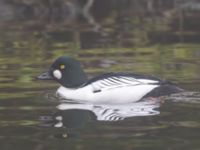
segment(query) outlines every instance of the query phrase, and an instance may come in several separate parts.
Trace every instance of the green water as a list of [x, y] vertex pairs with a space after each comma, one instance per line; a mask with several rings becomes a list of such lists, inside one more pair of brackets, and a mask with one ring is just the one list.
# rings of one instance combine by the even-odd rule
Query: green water
[[[177, 9], [172, 1], [167, 3], [161, 0], [158, 5], [156, 1], [152, 1], [152, 9], [150, 9], [151, 3], [148, 4], [149, 11], [147, 9], [147, 1], [140, 2], [136, 0], [131, 1], [125, 0], [124, 2], [118, 1], [93, 1], [89, 14], [84, 15], [80, 12], [72, 15], [61, 18], [66, 15], [62, 12], [54, 12], [50, 15], [37, 16], [33, 12], [29, 14], [23, 13], [23, 18], [18, 18], [15, 14], [16, 9], [12, 9], [12, 13], [6, 13], [7, 17], [0, 15], [0, 135], [0, 150], [10, 150], [14, 149], [18, 150], [35, 149], [49, 150], [72, 149], [87, 150], [91, 149], [118, 150], [134, 149], [141, 150], [147, 149], [160, 150], [172, 150], [185, 149], [198, 150], [200, 147], [200, 133], [198, 132], [200, 127], [200, 116], [199, 112], [200, 104], [200, 65], [199, 15], [200, 11], [195, 7], [190, 7], [190, 9], [185, 9], [191, 4], [182, 1]], [[157, 109], [161, 114], [149, 116], [141, 116], [129, 117], [122, 121], [98, 121], [92, 112], [87, 110], [75, 110], [59, 111], [56, 107], [60, 103], [53, 98], [50, 98], [47, 93], [54, 94], [59, 85], [54, 82], [45, 82], [35, 80], [36, 76], [47, 70], [50, 65], [55, 59], [61, 55], [65, 55], [77, 58], [82, 63], [83, 67], [89, 78], [105, 72], [133, 72], [154, 75], [171, 81], [190, 92], [181, 95], [169, 97], [170, 98]], [[51, 118], [58, 113], [66, 119], [65, 127], [54, 127], [57, 122]], [[28, 3], [18, 0], [19, 6], [24, 3], [31, 8], [35, 8], [35, 3], [42, 8], [45, 5], [37, 1]], [[78, 5], [78, 1], [75, 3], [68, 1], [73, 7], [69, 10], [83, 9], [85, 4]], [[4, 7], [9, 11], [10, 7], [15, 7], [7, 2]], [[61, 10], [60, 5], [56, 5]], [[43, 9], [48, 9], [48, 5]], [[66, 2], [64, 6], [68, 6]], [[0, 11], [4, 10], [0, 7]]]

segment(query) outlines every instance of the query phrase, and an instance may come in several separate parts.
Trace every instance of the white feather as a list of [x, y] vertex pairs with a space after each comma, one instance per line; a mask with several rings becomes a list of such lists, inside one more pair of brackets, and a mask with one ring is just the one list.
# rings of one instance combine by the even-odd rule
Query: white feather
[[146, 79], [139, 79], [137, 80], [143, 83], [150, 84], [159, 83], [159, 81]]
[[61, 71], [57, 70], [56, 70], [54, 71], [53, 72], [53, 76], [58, 79], [61, 79], [62, 78], [62, 74]]
[[139, 100], [148, 93], [155, 88], [159, 86], [157, 85], [141, 85], [133, 86], [129, 85], [131, 86], [122, 86], [120, 87], [114, 86], [107, 88], [101, 89], [101, 92], [94, 93], [92, 97], [93, 97], [94, 101], [94, 102], [99, 103], [120, 103], [135, 102]]
[[149, 83], [157, 83], [158, 81], [142, 79], [138, 80], [134, 78], [130, 77], [110, 77], [105, 79], [96, 81], [91, 83], [91, 84], [75, 89], [71, 89], [63, 87], [60, 87], [57, 92], [60, 96], [65, 98], [67, 99], [71, 99], [80, 101], [84, 101], [95, 103], [120, 103], [135, 102], [139, 100], [148, 93], [155, 88], [159, 86], [160, 85], [152, 84]]

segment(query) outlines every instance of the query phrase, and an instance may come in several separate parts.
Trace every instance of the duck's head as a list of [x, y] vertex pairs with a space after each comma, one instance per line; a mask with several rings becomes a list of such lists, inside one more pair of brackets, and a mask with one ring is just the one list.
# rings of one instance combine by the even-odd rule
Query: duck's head
[[81, 64], [76, 60], [70, 57], [64, 56], [62, 56], [55, 60], [55, 61], [51, 66], [48, 71], [44, 73], [39, 76], [38, 75], [38, 79], [43, 80], [55, 80], [61, 84], [63, 86], [69, 88], [75, 88], [80, 86], [84, 84], [87, 80], [86, 76], [82, 68], [81, 69]]

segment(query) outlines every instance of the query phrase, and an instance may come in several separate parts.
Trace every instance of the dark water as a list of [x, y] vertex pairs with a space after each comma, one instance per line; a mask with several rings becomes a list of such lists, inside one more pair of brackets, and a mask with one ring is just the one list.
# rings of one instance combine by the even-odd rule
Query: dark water
[[[0, 107], [0, 150], [7, 150], [33, 150], [40, 150], [81, 149], [128, 150], [132, 149], [143, 150], [177, 150], [181, 149], [200, 150], [200, 135], [199, 131], [200, 125], [200, 66], [200, 3], [195, 0], [186, 1], [182, 0], [177, 1], [173, 0], [166, 1], [148, 0], [127, 0], [121, 1], [113, 0], [63, 1], [28, 1], [13, 0], [9, 1], [0, 1]], [[106, 72], [134, 72], [153, 75], [170, 80], [188, 91], [184, 93], [167, 97], [161, 102], [150, 101], [129, 105], [110, 106], [106, 105], [100, 106], [67, 103], [63, 105], [53, 95], [59, 85], [53, 82], [43, 82], [35, 80], [36, 76], [47, 69], [54, 59], [62, 55], [68, 55], [79, 59], [83, 65], [86, 72], [90, 77]]]

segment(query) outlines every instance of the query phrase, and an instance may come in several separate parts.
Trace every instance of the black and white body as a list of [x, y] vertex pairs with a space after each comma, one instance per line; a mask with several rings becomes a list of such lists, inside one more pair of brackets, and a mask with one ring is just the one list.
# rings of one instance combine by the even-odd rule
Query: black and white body
[[143, 98], [148, 97], [158, 97], [175, 93], [183, 91], [183, 90], [171, 83], [167, 81], [163, 80], [150, 76], [136, 74], [126, 73], [107, 73], [94, 78], [90, 80], [88, 80], [79, 62], [72, 58], [64, 56], [60, 57], [53, 63], [48, 72], [44, 73], [37, 78], [42, 79], [52, 79], [58, 81], [62, 86], [57, 90], [57, 94], [62, 97], [66, 99], [76, 100], [84, 102], [99, 103], [107, 103], [113, 104], [137, 102]]

